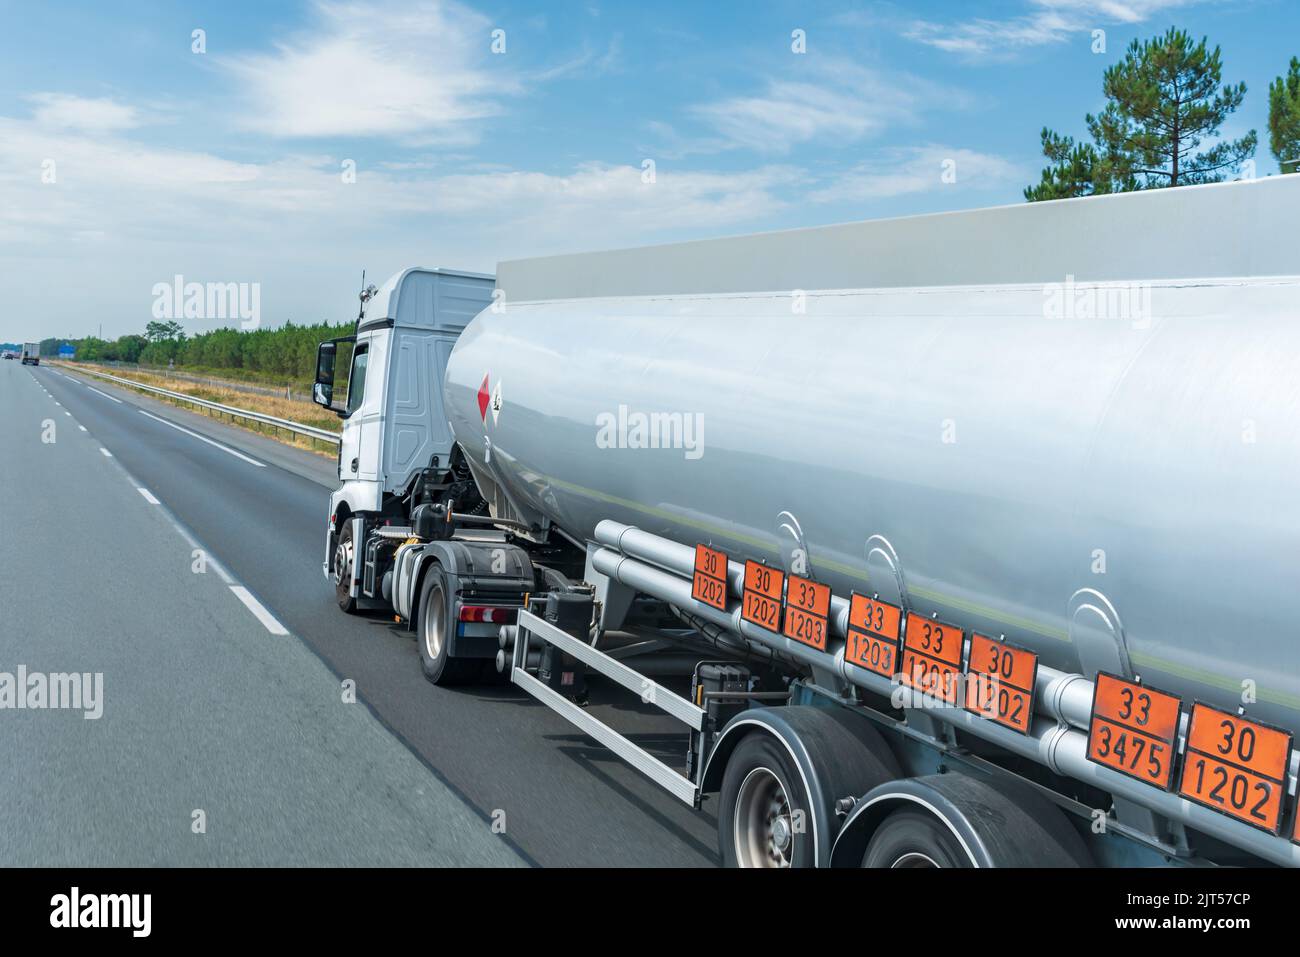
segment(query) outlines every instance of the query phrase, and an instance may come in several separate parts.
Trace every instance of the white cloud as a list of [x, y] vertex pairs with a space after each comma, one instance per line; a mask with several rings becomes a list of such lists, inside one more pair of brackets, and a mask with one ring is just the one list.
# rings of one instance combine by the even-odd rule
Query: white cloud
[[853, 168], [835, 175], [824, 185], [808, 193], [807, 200], [817, 203], [859, 203], [905, 195], [931, 192], [997, 189], [1011, 183], [1023, 182], [1028, 172], [1016, 164], [998, 156], [972, 150], [938, 145], [923, 146], [880, 150]]
[[476, 138], [469, 123], [500, 112], [500, 97], [519, 91], [519, 82], [508, 70], [508, 56], [490, 53], [492, 23], [487, 18], [452, 0], [431, 0], [410, 4], [380, 4], [319, 0], [315, 5], [316, 23], [270, 53], [244, 55], [219, 61], [240, 83], [249, 106], [247, 126], [280, 137], [395, 136], [445, 143], [470, 143]]
[[[355, 183], [344, 183], [339, 157], [316, 154], [287, 155], [271, 162], [235, 162], [207, 153], [143, 145], [120, 135], [92, 137], [75, 132], [47, 129], [34, 121], [0, 117], [0, 190], [7, 198], [0, 210], [0, 242], [11, 250], [56, 249], [74, 235], [103, 238], [125, 249], [162, 241], [169, 256], [174, 248], [220, 247], [238, 236], [237, 249], [268, 254], [297, 238], [339, 237], [380, 216], [392, 231], [434, 232], [490, 250], [503, 241], [522, 254], [537, 248], [584, 248], [671, 232], [697, 232], [752, 221], [782, 209], [781, 191], [799, 184], [798, 172], [777, 166], [727, 173], [659, 167], [653, 183], [645, 183], [640, 166], [587, 163], [562, 172], [495, 169], [443, 172], [443, 164], [360, 165]], [[42, 163], [53, 161], [56, 182], [42, 183]]]
[[1201, 0], [1030, 0], [1028, 13], [1004, 19], [978, 18], [947, 23], [919, 20], [912, 21], [903, 30], [903, 35], [909, 39], [946, 51], [970, 57], [1006, 56], [1018, 49], [1065, 42], [1071, 35], [1116, 23], [1127, 24], [1140, 23], [1163, 11], [1193, 4]]
[[772, 214], [786, 205], [779, 192], [799, 182], [798, 170], [772, 165], [738, 172], [681, 171], [659, 168], [652, 183], [644, 182], [640, 167], [589, 163], [563, 175], [521, 171], [447, 175], [427, 185], [414, 199], [439, 213], [484, 222], [489, 228], [518, 234], [521, 230], [536, 242], [552, 245], [558, 241], [568, 248], [595, 248], [604, 240], [627, 243], [630, 238], [675, 230], [700, 231], [751, 221]]
[[[644, 183], [640, 166], [587, 164], [556, 171], [360, 167], [355, 184], [342, 182], [339, 155], [295, 154], [267, 162], [235, 162], [208, 153], [145, 145], [123, 135], [91, 136], [39, 126], [33, 119], [0, 119], [0, 268], [49, 291], [39, 316], [0, 318], [0, 336], [83, 334], [101, 320], [109, 336], [135, 330], [147, 319], [152, 285], [180, 272], [201, 281], [261, 282], [266, 320], [344, 318], [362, 265], [379, 275], [418, 261], [491, 271], [501, 259], [666, 240], [740, 229], [785, 209], [786, 193], [802, 188], [798, 171], [775, 166], [728, 173], [658, 167], [655, 183]], [[55, 162], [56, 182], [42, 182], [42, 163]]]
[[34, 104], [33, 118], [39, 126], [54, 129], [67, 129], [102, 133], [119, 131], [132, 128], [140, 124], [139, 115], [137, 109], [108, 98], [88, 98], [53, 92], [43, 92], [30, 95], [25, 99]]
[[[880, 132], [891, 125], [913, 122], [919, 110], [941, 96], [934, 85], [914, 77], [895, 74], [890, 77], [847, 60], [820, 59], [801, 78], [769, 78], [761, 94], [730, 97], [691, 108], [690, 113], [713, 128], [718, 136], [704, 140], [705, 149], [723, 146], [748, 148], [763, 152], [783, 153], [798, 145], [815, 140], [849, 143]], [[956, 97], [960, 95], [949, 90], [942, 95]]]

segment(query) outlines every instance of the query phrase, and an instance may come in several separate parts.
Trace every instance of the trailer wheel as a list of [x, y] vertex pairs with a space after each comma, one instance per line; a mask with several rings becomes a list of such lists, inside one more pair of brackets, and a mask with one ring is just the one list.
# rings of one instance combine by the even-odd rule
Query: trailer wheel
[[872, 837], [864, 856], [862, 866], [868, 868], [901, 869], [954, 868], [969, 868], [974, 865], [953, 833], [941, 822], [931, 815], [911, 810], [901, 810], [893, 813], [883, 822]]
[[344, 521], [337, 539], [333, 563], [336, 600], [340, 609], [345, 613], [354, 614], [358, 608], [356, 600], [350, 593], [352, 566], [356, 552], [353, 540], [352, 521]]
[[737, 745], [727, 764], [721, 787], [719, 830], [721, 856], [726, 867], [812, 867], [814, 859], [813, 835], [809, 832], [810, 802], [799, 771], [790, 755], [778, 741], [766, 734], [752, 734]]
[[432, 562], [422, 584], [416, 624], [417, 642], [422, 671], [429, 681], [438, 685], [464, 684], [480, 678], [483, 664], [482, 659], [455, 659], [450, 654], [450, 630], [456, 626], [454, 603], [448, 589], [443, 568]]

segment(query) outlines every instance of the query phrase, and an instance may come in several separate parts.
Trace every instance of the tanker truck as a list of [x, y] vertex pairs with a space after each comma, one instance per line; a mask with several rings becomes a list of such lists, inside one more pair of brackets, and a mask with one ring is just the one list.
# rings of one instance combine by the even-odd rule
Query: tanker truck
[[[1299, 468], [1300, 283], [1287, 240], [1300, 209], [1300, 177], [1277, 178], [857, 223], [499, 264], [496, 279], [434, 270], [402, 273], [369, 301], [354, 341], [370, 368], [350, 378], [338, 491], [331, 500], [324, 567], [344, 612], [380, 609], [412, 629], [425, 675], [436, 684], [509, 680], [692, 808], [715, 802], [721, 860], [731, 866], [1001, 867], [1300, 865], [1294, 734], [1300, 727], [1300, 593], [1293, 581], [1300, 526], [1292, 485]], [[682, 725], [682, 760], [670, 765], [584, 708], [590, 680], [624, 691]], [[317, 400], [331, 397], [337, 343], [321, 344]], [[655, 653], [679, 663], [682, 681], [664, 679]]]

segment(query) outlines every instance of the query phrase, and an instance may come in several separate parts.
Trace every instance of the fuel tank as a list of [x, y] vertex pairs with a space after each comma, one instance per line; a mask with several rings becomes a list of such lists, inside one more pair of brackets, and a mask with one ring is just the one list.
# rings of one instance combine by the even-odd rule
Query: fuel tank
[[866, 593], [1036, 651], [1045, 665], [1091, 677], [1099, 670], [1137, 675], [1162, 690], [1232, 708], [1245, 703], [1250, 717], [1300, 731], [1300, 509], [1295, 498], [1300, 455], [1300, 276], [1140, 277], [1140, 262], [1125, 279], [925, 286], [581, 296], [513, 302], [483, 311], [460, 336], [447, 369], [445, 401], [454, 434], [497, 513], [556, 528], [578, 542], [589, 541], [601, 519], [614, 519], [686, 543], [708, 543], [736, 560], [757, 559], [830, 583], [835, 594]]

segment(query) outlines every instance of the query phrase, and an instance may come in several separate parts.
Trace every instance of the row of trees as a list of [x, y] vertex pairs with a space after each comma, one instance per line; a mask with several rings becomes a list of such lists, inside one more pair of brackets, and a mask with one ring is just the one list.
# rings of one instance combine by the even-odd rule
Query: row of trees
[[[1196, 43], [1186, 32], [1172, 28], [1166, 34], [1146, 41], [1133, 41], [1122, 60], [1106, 70], [1102, 81], [1107, 106], [1097, 115], [1087, 114], [1085, 122], [1091, 142], [1079, 141], [1045, 127], [1040, 133], [1043, 152], [1051, 164], [1042, 171], [1040, 182], [1024, 189], [1026, 200], [1037, 201], [1145, 189], [1218, 182], [1241, 173], [1256, 151], [1258, 137], [1254, 130], [1235, 140], [1220, 139], [1220, 127], [1245, 99], [1246, 84], [1223, 84], [1220, 47], [1210, 50], [1205, 37]], [[1292, 58], [1288, 73], [1271, 84], [1269, 102], [1270, 150], [1285, 174], [1300, 170], [1300, 60]]]
[[93, 337], [69, 340], [50, 339], [42, 343], [42, 354], [57, 355], [60, 343], [74, 345], [78, 361], [118, 361], [158, 366], [192, 367], [213, 370], [240, 370], [260, 378], [291, 381], [310, 380], [314, 375], [316, 348], [320, 341], [349, 334], [356, 328], [354, 323], [299, 325], [289, 322], [277, 329], [245, 331], [225, 328], [188, 336], [178, 322], [150, 321], [143, 335], [128, 335], [115, 340], [104, 340]]

